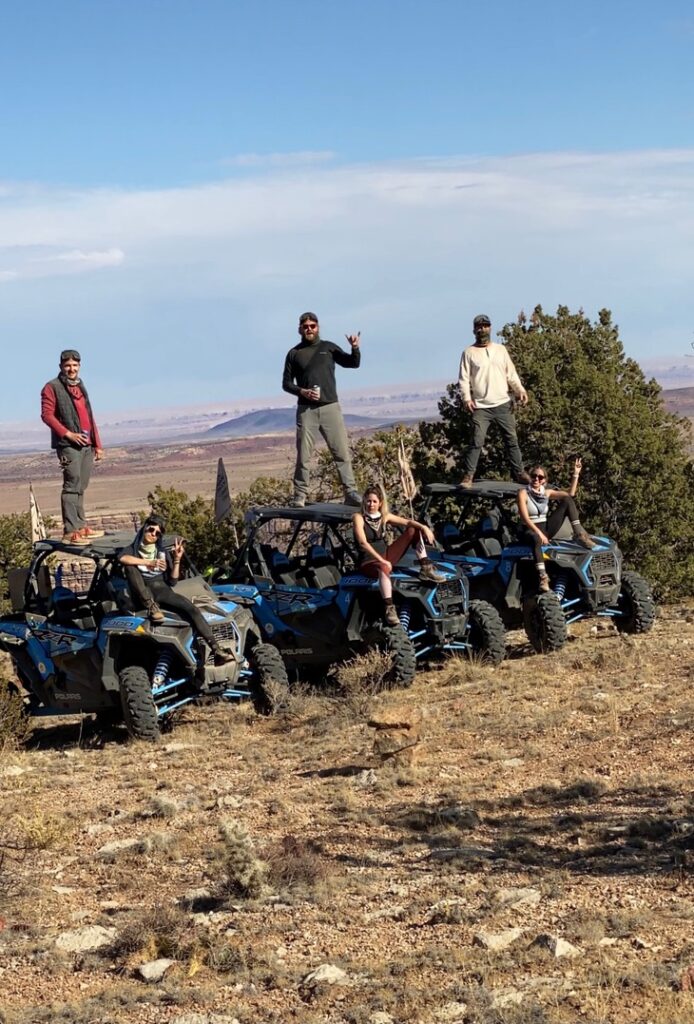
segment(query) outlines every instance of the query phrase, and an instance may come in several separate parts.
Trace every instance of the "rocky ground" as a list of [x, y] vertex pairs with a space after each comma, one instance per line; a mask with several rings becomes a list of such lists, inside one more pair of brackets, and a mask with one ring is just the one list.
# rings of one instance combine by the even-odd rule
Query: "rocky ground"
[[371, 695], [361, 667], [344, 674], [342, 691], [318, 695], [297, 691], [282, 714], [260, 719], [249, 706], [212, 706], [187, 710], [159, 746], [134, 745], [117, 732], [102, 735], [89, 721], [37, 727], [25, 751], [6, 743], [0, 757], [3, 827], [0, 844], [0, 1016], [8, 1024], [64, 1021], [73, 1024], [207, 1024], [296, 1021], [308, 1024], [550, 1024], [581, 1021], [684, 1024], [694, 1020], [694, 799], [692, 772], [694, 616], [688, 607], [667, 608], [648, 637], [620, 637], [608, 624], [586, 625], [561, 654], [544, 657], [527, 654], [517, 638], [509, 660], [496, 669], [459, 660], [420, 675], [410, 691]]

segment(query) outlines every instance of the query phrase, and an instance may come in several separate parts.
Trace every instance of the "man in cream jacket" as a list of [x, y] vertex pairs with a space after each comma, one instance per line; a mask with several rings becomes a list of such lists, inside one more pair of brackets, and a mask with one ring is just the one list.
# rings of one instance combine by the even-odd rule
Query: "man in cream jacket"
[[513, 398], [521, 405], [527, 404], [528, 396], [505, 346], [491, 341], [491, 321], [487, 315], [481, 314], [474, 318], [473, 325], [475, 343], [464, 350], [460, 361], [459, 384], [464, 405], [473, 418], [473, 441], [465, 451], [462, 487], [471, 486], [488, 429], [493, 422], [497, 423], [502, 435], [514, 479], [522, 484], [530, 481], [523, 467], [523, 461], [518, 442], [513, 407]]

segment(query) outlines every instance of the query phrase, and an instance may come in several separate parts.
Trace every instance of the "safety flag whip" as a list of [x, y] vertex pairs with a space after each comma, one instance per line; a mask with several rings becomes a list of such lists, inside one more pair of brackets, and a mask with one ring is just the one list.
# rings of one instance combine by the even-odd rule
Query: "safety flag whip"
[[46, 529], [40, 509], [33, 490], [33, 486], [30, 482], [30, 508], [31, 530], [31, 536], [32, 544], [38, 541], [45, 540], [47, 536]]
[[403, 495], [409, 504], [411, 515], [413, 515], [413, 508], [412, 504], [417, 492], [417, 488], [405, 449], [404, 442], [401, 438], [398, 447], [398, 455], [399, 475], [400, 483]]

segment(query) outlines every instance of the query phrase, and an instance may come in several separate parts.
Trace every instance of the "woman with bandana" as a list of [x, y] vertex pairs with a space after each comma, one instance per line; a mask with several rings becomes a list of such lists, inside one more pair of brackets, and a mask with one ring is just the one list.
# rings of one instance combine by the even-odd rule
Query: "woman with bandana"
[[234, 655], [220, 647], [214, 637], [212, 629], [202, 613], [190, 600], [174, 590], [179, 577], [186, 542], [180, 537], [175, 537], [172, 548], [167, 550], [163, 544], [164, 519], [156, 514], [150, 514], [131, 544], [120, 553], [119, 560], [123, 566], [131, 597], [136, 606], [146, 609], [150, 621], [157, 626], [166, 620], [161, 608], [176, 612], [192, 626], [213, 652], [215, 664], [222, 665], [234, 659]]
[[[558, 533], [566, 518], [571, 523], [574, 541], [589, 549], [597, 546], [582, 525], [574, 498], [577, 491], [582, 465], [582, 458], [576, 458], [569, 492], [546, 487], [547, 477], [545, 469], [540, 465], [533, 466], [529, 471], [530, 483], [518, 491], [517, 500], [520, 517], [524, 527], [519, 538], [534, 548], [540, 591], [549, 591], [550, 585], [544, 563], [542, 547], [549, 544]], [[549, 511], [549, 501], [556, 503], [553, 510]]]
[[[397, 564], [411, 545], [415, 549], [420, 567], [420, 578], [425, 581], [437, 583], [446, 578], [436, 571], [426, 552], [425, 541], [430, 544], [435, 543], [432, 531], [428, 526], [390, 513], [386, 496], [380, 485], [372, 485], [363, 493], [361, 510], [353, 515], [354, 536], [360, 550], [359, 572], [368, 577], [377, 578], [385, 606], [384, 618], [388, 625], [399, 625], [399, 618], [392, 599], [392, 584], [390, 578], [393, 566]], [[390, 536], [390, 526], [401, 527], [403, 532], [393, 541]]]

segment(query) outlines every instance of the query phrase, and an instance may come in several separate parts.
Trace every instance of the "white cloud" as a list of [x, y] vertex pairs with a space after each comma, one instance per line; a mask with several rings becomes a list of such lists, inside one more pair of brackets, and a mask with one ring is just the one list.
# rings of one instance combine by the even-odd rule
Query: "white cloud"
[[331, 151], [301, 151], [293, 153], [276, 153], [264, 154], [254, 153], [238, 154], [221, 160], [220, 164], [224, 166], [243, 168], [268, 168], [305, 166], [330, 162], [335, 159], [336, 154]]
[[[62, 274], [81, 273], [103, 268], [119, 266], [125, 260], [125, 253], [119, 248], [85, 251], [78, 249], [45, 252], [46, 247], [15, 245], [7, 248], [8, 257], [16, 261], [17, 265], [14, 269], [0, 270], [0, 281], [13, 281], [25, 278], [40, 278]], [[33, 255], [38, 249], [41, 255]]]
[[[120, 373], [131, 389], [126, 360], [144, 350], [165, 356], [170, 387], [202, 399], [230, 387], [261, 396], [277, 385], [277, 353], [295, 337], [293, 319], [302, 308], [317, 308], [329, 337], [353, 328], [363, 330], [365, 357], [359, 380], [345, 382], [344, 388], [452, 375], [473, 314], [483, 309], [500, 325], [539, 301], [549, 310], [562, 303], [594, 313], [604, 305], [612, 308], [630, 354], [687, 351], [694, 324], [691, 261], [694, 248], [694, 149], [595, 154], [555, 153], [472, 159], [424, 159], [374, 164], [341, 165], [290, 153], [255, 165], [253, 155], [235, 158], [248, 173], [196, 186], [165, 189], [61, 189], [9, 183], [0, 205], [0, 280], [15, 332], [22, 328], [28, 338], [66, 336], [84, 345], [97, 335], [105, 352], [116, 343], [123, 359], [108, 371], [108, 384], [118, 388]], [[117, 274], [89, 272], [118, 267]]]
[[89, 268], [120, 265], [124, 258], [123, 250], [116, 248], [112, 248], [104, 251], [92, 251], [86, 252], [78, 249], [61, 252], [54, 255], [35, 258], [34, 263], [51, 263], [66, 264]]

